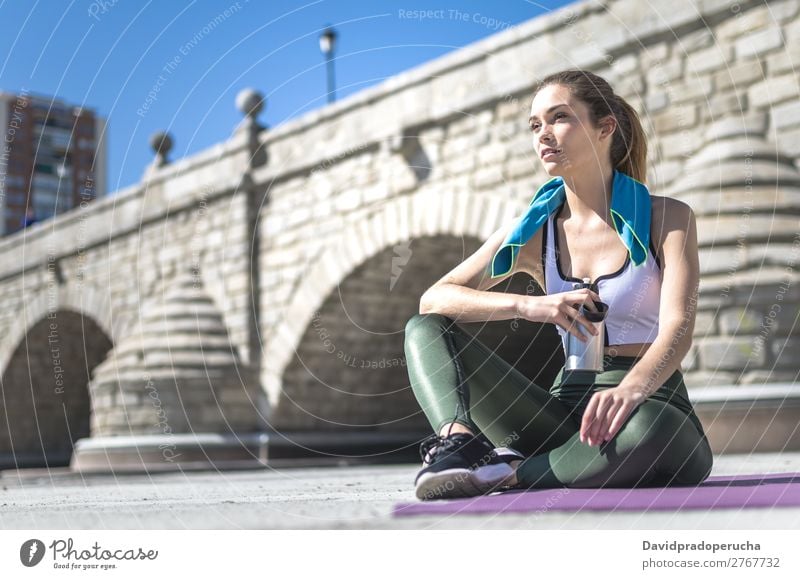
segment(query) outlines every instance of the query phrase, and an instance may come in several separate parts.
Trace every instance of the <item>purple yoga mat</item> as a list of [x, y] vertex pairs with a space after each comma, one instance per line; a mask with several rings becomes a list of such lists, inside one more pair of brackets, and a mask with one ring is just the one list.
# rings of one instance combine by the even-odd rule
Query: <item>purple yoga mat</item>
[[468, 498], [401, 503], [394, 505], [393, 516], [429, 515], [443, 514], [526, 513], [557, 511], [629, 511], [777, 507], [800, 506], [800, 473], [754, 474], [731, 476], [711, 476], [698, 486], [638, 488], [579, 489], [561, 488], [530, 490], [515, 490]]

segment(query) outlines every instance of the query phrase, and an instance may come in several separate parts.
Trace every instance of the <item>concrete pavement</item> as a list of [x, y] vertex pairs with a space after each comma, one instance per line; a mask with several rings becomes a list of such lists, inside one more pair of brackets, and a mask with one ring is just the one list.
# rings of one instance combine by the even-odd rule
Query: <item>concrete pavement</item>
[[[551, 512], [538, 515], [449, 516], [391, 518], [392, 506], [398, 502], [415, 501], [412, 483], [419, 464], [323, 466], [285, 467], [274, 469], [215, 472], [184, 472], [147, 475], [78, 475], [63, 469], [21, 472], [4, 470], [0, 475], [0, 529], [366, 529], [397, 528], [435, 529], [481, 528], [504, 529], [671, 529], [800, 529], [800, 508], [737, 509], [675, 513], [663, 512], [627, 513]], [[800, 472], [800, 453], [749, 454], [716, 456], [714, 475], [784, 472]]]

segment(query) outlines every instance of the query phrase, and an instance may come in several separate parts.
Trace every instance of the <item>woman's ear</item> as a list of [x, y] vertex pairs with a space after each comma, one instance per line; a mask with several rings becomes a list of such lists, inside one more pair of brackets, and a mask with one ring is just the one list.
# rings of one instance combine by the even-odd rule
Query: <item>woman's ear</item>
[[601, 131], [599, 139], [603, 140], [612, 137], [617, 127], [617, 121], [614, 115], [607, 115], [600, 120], [599, 125]]

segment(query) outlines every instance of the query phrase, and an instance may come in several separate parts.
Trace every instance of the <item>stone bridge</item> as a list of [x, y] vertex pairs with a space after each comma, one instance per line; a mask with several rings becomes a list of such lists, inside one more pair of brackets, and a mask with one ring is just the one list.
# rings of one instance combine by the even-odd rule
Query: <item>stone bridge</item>
[[[129, 469], [257, 462], [304, 456], [365, 457], [412, 456], [428, 425], [410, 390], [403, 355], [403, 327], [427, 287], [479, 247], [489, 234], [524, 210], [538, 184], [547, 178], [534, 154], [526, 120], [534, 80], [562, 68], [581, 67], [600, 73], [639, 110], [649, 137], [650, 190], [687, 201], [697, 213], [702, 276], [693, 349], [682, 364], [688, 383], [717, 451], [773, 449], [797, 444], [798, 290], [800, 246], [800, 104], [794, 60], [800, 58], [800, 7], [794, 2], [673, 1], [666, 15], [637, 0], [578, 3], [502, 32], [271, 130], [258, 123], [264, 101], [255, 90], [242, 91], [236, 101], [245, 118], [226, 140], [191, 157], [170, 161], [171, 136], [154, 135], [155, 158], [136, 185], [0, 240], [0, 423], [0, 468], [70, 464], [77, 469]], [[535, 381], [548, 386], [564, 358], [553, 326], [505, 321], [465, 325]], [[542, 292], [529, 276], [517, 276], [492, 291]]]

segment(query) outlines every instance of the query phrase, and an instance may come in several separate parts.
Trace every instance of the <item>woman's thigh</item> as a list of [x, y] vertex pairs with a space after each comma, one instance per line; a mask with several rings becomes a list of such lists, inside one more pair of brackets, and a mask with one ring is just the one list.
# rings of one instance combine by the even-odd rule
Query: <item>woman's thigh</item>
[[528, 458], [519, 466], [518, 477], [523, 486], [543, 488], [566, 486], [575, 488], [624, 487], [663, 485], [698, 484], [709, 475], [712, 464], [711, 451], [706, 439], [697, 429], [685, 413], [671, 405], [658, 400], [648, 399], [633, 410], [614, 438], [599, 446], [590, 446], [580, 441], [577, 433], [564, 444], [546, 453]]
[[[577, 431], [577, 424], [570, 414], [570, 408], [550, 395], [549, 391], [534, 383], [487, 346], [455, 324], [451, 318], [438, 314], [415, 315], [406, 326], [406, 351], [410, 377], [416, 394], [420, 389], [428, 406], [442, 400], [447, 406], [436, 415], [453, 414], [451, 394], [459, 381], [463, 382], [471, 422], [497, 446], [508, 445], [526, 454], [545, 452], [562, 444]], [[431, 374], [439, 374], [439, 379], [432, 378]]]

